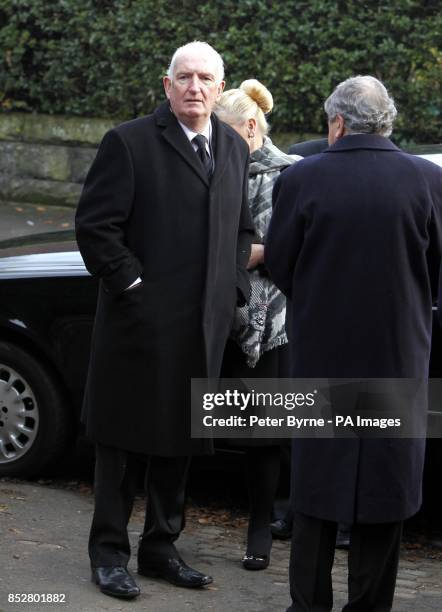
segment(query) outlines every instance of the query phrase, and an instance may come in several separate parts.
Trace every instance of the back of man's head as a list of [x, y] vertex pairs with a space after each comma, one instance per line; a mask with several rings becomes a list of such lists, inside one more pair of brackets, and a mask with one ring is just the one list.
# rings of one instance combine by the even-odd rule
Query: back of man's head
[[330, 121], [333, 121], [340, 114], [343, 118], [347, 134], [362, 133], [372, 133], [387, 136], [391, 134], [393, 125], [397, 112], [394, 102], [384, 85], [377, 79], [371, 76], [356, 76], [341, 82], [325, 102], [324, 107]]

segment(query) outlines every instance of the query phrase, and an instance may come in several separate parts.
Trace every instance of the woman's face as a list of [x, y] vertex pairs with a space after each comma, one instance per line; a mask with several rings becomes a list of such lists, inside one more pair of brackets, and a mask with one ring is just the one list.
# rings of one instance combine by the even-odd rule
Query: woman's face
[[261, 147], [263, 141], [257, 125], [256, 119], [252, 118], [246, 120], [240, 123], [233, 123], [227, 114], [221, 117], [223, 121], [229, 124], [247, 143], [249, 147], [251, 153], [256, 149]]
[[250, 139], [250, 131], [247, 120], [242, 123], [238, 124], [239, 123], [235, 124], [229, 123], [234, 130], [248, 143], [249, 143]]

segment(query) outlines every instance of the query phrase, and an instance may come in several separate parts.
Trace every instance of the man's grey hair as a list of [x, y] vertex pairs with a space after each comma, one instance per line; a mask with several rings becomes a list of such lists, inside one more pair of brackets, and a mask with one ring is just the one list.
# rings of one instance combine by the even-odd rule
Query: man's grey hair
[[215, 76], [217, 83], [221, 82], [224, 78], [224, 66], [223, 61], [220, 55], [212, 46], [205, 42], [198, 41], [194, 41], [180, 47], [174, 52], [166, 75], [171, 79], [173, 78], [177, 62], [181, 56], [189, 52], [197, 52], [203, 57], [212, 59], [215, 72]]
[[329, 120], [333, 121], [339, 113], [343, 118], [347, 133], [375, 133], [384, 136], [390, 136], [397, 112], [394, 102], [384, 85], [377, 79], [371, 76], [359, 76], [347, 79], [339, 84], [325, 102], [324, 107]]

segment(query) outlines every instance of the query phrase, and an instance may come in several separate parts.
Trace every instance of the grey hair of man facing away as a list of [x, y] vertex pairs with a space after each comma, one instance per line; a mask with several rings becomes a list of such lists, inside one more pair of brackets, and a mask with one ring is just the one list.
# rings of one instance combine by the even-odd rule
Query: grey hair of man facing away
[[391, 134], [393, 125], [397, 112], [394, 102], [384, 85], [377, 79], [371, 76], [358, 76], [347, 79], [340, 83], [323, 104], [329, 120], [332, 121], [340, 114], [344, 121], [347, 134], [363, 133], [368, 134], [377, 134], [387, 137]]
[[215, 70], [216, 82], [219, 83], [224, 79], [224, 64], [221, 56], [212, 46], [205, 42], [197, 41], [192, 42], [178, 48], [174, 53], [167, 71], [167, 76], [171, 79], [173, 78], [178, 60], [184, 55], [188, 54], [190, 52], [199, 52], [201, 56], [206, 58], [212, 62], [213, 67]]
[[[287, 295], [287, 324], [290, 336], [292, 378], [326, 377], [342, 382], [330, 393], [332, 406], [341, 409], [348, 402], [357, 412], [394, 410], [400, 395], [389, 393], [382, 395], [344, 386], [343, 379], [380, 380], [389, 377], [422, 380], [428, 376], [432, 323], [432, 305], [440, 273], [442, 250], [442, 207], [441, 170], [435, 163], [401, 151], [389, 138], [397, 110], [384, 85], [372, 76], [356, 76], [339, 83], [324, 105], [329, 122], [328, 150], [305, 159], [280, 174], [273, 191], [273, 210], [265, 244], [265, 267], [276, 286]], [[366, 430], [359, 440], [298, 437], [292, 441], [291, 506], [293, 517], [290, 577], [292, 604], [286, 612], [319, 610], [329, 612], [333, 609], [332, 571], [338, 523], [352, 524], [348, 558], [348, 601], [341, 610], [392, 611], [395, 591], [403, 523], [421, 508], [425, 439], [417, 435], [398, 438], [388, 432], [382, 438]], [[427, 411], [425, 389], [407, 400], [401, 394], [401, 415], [415, 425]]]

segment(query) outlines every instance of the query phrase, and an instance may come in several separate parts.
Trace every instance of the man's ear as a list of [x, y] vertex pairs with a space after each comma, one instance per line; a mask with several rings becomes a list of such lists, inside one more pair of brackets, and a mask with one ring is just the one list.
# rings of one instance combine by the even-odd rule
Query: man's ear
[[172, 85], [171, 79], [167, 76], [164, 76], [163, 79], [163, 86], [167, 97], [169, 100], [169, 95], [170, 89]]
[[344, 119], [341, 114], [337, 114], [336, 117], [336, 128], [335, 126], [336, 132], [335, 131], [336, 136], [336, 139], [342, 138], [345, 134], [345, 126]]
[[345, 126], [344, 119], [341, 114], [337, 114], [335, 118], [328, 122], [328, 142], [331, 147], [335, 142], [341, 138], [346, 134], [346, 130]]
[[224, 89], [225, 85], [225, 81], [220, 81], [219, 85], [218, 83], [218, 88], [217, 92], [218, 98], [221, 95]]

